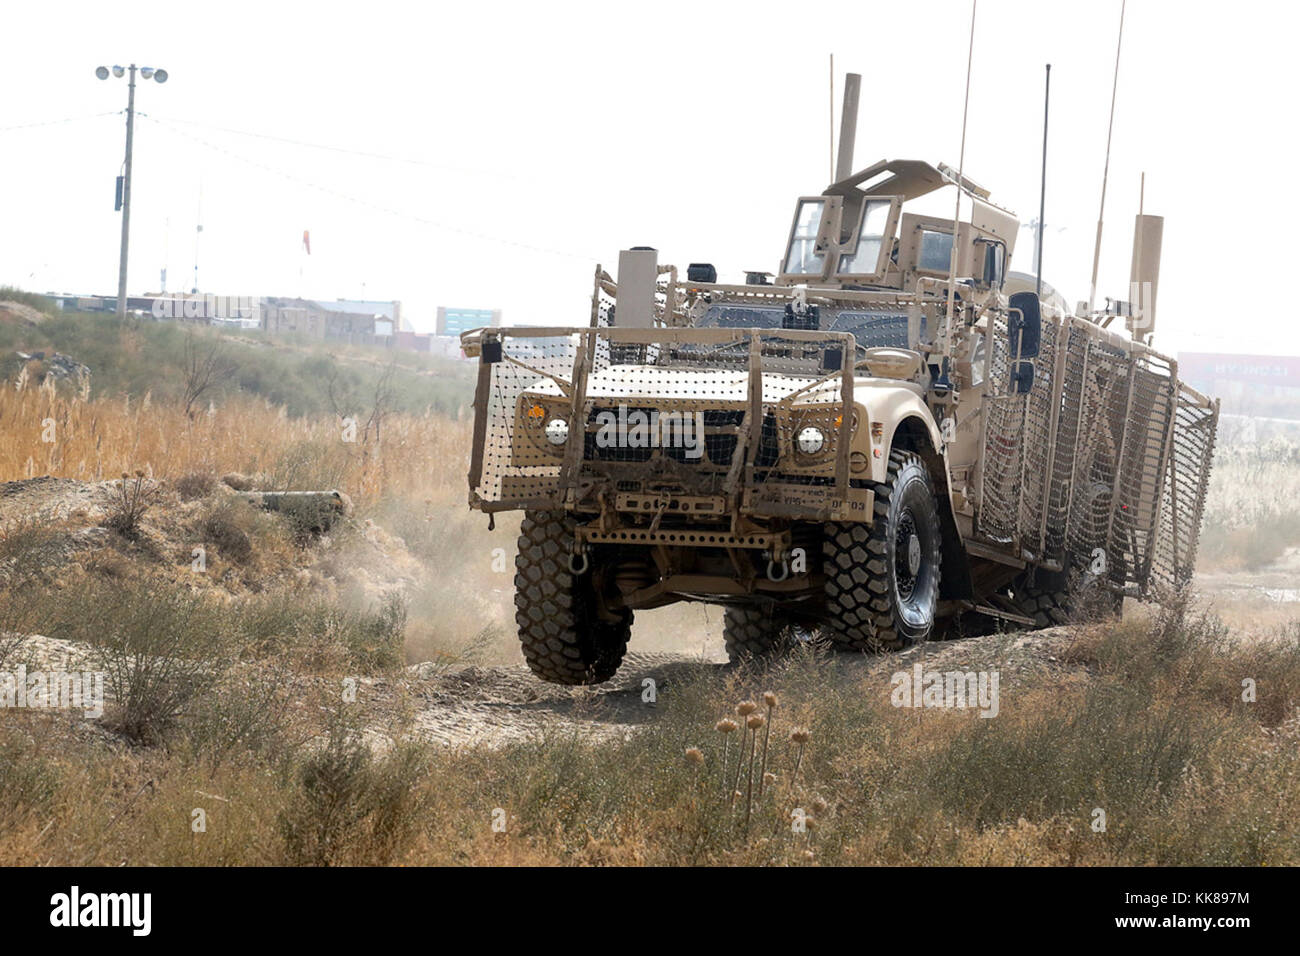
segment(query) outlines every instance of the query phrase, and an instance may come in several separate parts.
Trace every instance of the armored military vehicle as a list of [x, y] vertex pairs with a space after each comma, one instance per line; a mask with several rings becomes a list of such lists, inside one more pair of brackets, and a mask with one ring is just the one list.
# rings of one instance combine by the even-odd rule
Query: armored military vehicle
[[[912, 160], [886, 160], [853, 173], [851, 125], [845, 123], [835, 181], [820, 194], [798, 198], [778, 272], [721, 283], [713, 265], [662, 266], [652, 248], [621, 252], [616, 278], [597, 267], [589, 318], [584, 327], [484, 329], [465, 334], [462, 346], [479, 361], [469, 486], [471, 506], [486, 512], [523, 510], [515, 577], [518, 630], [527, 664], [544, 680], [567, 684], [598, 683], [613, 677], [625, 652], [634, 612], [687, 600], [723, 605], [727, 649], [733, 658], [766, 654], [817, 632], [846, 650], [890, 650], [946, 632], [1061, 623], [1086, 600], [1112, 611], [1125, 596], [1154, 600], [1184, 587], [1191, 577], [1218, 417], [1218, 404], [1179, 381], [1175, 361], [1150, 348], [1161, 220], [1139, 215], [1133, 277], [1141, 302], [1068, 312], [1058, 296], [1038, 295], [1034, 278], [1007, 273], [1020, 223], [979, 185], [954, 168]], [[966, 213], [948, 219], [912, 212], [913, 201], [939, 190], [960, 190]], [[1107, 328], [1122, 316], [1129, 335]]]

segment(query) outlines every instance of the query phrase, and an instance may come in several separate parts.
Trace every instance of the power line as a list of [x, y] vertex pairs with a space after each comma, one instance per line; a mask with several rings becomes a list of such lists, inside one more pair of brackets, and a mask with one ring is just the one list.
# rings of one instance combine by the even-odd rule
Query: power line
[[23, 124], [5, 127], [0, 127], [0, 132], [35, 128], [77, 122], [114, 115], [121, 115], [122, 110], [94, 114]]
[[348, 202], [384, 213], [393, 217], [415, 222], [449, 232], [476, 239], [561, 257], [577, 259], [591, 263], [599, 262], [598, 257], [537, 245], [474, 231], [440, 222], [369, 201], [305, 179], [248, 158], [207, 140], [174, 127], [169, 123], [143, 113], [136, 113], [171, 133], [190, 140], [233, 159], [281, 178]]
[[[195, 126], [231, 134], [336, 153], [422, 167], [500, 178], [520, 178], [511, 174], [496, 171], [486, 172], [482, 170], [437, 163], [419, 159], [308, 141], [247, 130], [237, 129], [198, 121], [167, 117], [155, 117], [155, 121]], [[140, 116], [148, 115], [141, 111]]]

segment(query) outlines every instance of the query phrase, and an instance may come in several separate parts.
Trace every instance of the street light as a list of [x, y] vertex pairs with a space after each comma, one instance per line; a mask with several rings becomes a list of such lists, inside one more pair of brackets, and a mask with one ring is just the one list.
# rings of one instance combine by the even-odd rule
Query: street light
[[[126, 295], [132, 163], [135, 82], [136, 64], [131, 64], [128, 69], [116, 64], [110, 68], [101, 66], [96, 69], [95, 74], [100, 80], [106, 80], [111, 73], [114, 77], [120, 78], [129, 71], [129, 85], [126, 130], [126, 142], [122, 198], [122, 224], [117, 305], [117, 316], [126, 317]], [[167, 71], [150, 67], [140, 67], [139, 72], [146, 81], [151, 78], [160, 83], [165, 83], [168, 77]]]

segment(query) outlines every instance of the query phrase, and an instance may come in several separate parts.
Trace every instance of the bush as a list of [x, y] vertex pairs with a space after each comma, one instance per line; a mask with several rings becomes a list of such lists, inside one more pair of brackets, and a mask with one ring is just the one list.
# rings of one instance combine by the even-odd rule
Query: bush
[[209, 598], [175, 586], [134, 579], [120, 582], [88, 581], [63, 593], [58, 613], [61, 635], [89, 643], [93, 663], [105, 673], [107, 691], [115, 704], [105, 715], [105, 723], [138, 743], [157, 743], [164, 739], [177, 718], [192, 700], [219, 682], [231, 659], [227, 610]]
[[64, 536], [49, 522], [36, 518], [23, 518], [0, 529], [0, 669], [4, 669], [9, 657], [28, 635], [40, 631], [48, 621], [49, 609], [47, 603], [36, 599], [35, 593], [42, 585], [47, 575], [58, 569], [64, 554]]
[[117, 484], [113, 504], [106, 515], [104, 526], [129, 540], [138, 540], [140, 524], [144, 516], [157, 501], [163, 489], [162, 484], [146, 478], [144, 472], [136, 470], [134, 477], [124, 474]]
[[290, 713], [293, 700], [293, 674], [287, 667], [277, 664], [268, 665], [256, 664], [239, 667], [227, 673], [203, 693], [196, 696], [188, 707], [180, 723], [182, 731], [194, 755], [213, 770], [231, 758], [257, 755], [273, 760], [284, 754], [291, 744], [288, 738]]
[[177, 493], [183, 501], [205, 498], [214, 492], [218, 484], [217, 476], [209, 472], [192, 472], [182, 476], [174, 482], [174, 487]]
[[297, 865], [331, 866], [349, 862], [383, 863], [402, 847], [415, 828], [421, 798], [416, 786], [426, 767], [421, 749], [413, 745], [400, 745], [383, 757], [374, 756], [351, 715], [341, 712], [334, 714], [323, 746], [302, 760], [298, 771], [296, 788], [277, 822], [287, 862]]
[[223, 556], [238, 563], [244, 563], [252, 556], [253, 550], [251, 538], [243, 526], [250, 517], [247, 506], [226, 502], [212, 510], [204, 517], [201, 530], [204, 542], [214, 544]]

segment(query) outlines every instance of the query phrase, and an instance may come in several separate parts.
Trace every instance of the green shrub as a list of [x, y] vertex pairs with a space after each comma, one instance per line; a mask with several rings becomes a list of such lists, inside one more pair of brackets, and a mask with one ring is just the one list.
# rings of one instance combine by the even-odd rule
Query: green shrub
[[416, 785], [426, 769], [421, 748], [402, 744], [378, 758], [360, 733], [354, 715], [340, 711], [333, 716], [323, 745], [302, 759], [291, 799], [276, 821], [287, 862], [297, 865], [331, 866], [349, 862], [359, 856], [367, 862], [385, 862], [404, 845], [417, 826], [420, 798]]

